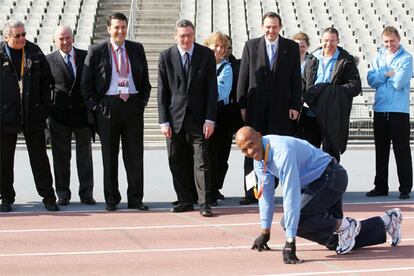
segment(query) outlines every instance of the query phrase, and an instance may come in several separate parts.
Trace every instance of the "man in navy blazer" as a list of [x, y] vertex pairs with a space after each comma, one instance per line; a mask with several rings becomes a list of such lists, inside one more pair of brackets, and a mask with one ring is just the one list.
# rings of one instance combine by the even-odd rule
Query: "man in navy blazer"
[[[163, 51], [160, 55], [158, 69], [158, 102], [159, 120], [161, 131], [167, 139], [169, 163], [173, 178], [174, 187], [180, 204], [171, 209], [172, 212], [183, 212], [193, 210], [193, 202], [192, 185], [195, 181], [200, 209], [200, 214], [207, 217], [212, 216], [211, 205], [211, 182], [210, 161], [208, 155], [208, 141], [214, 130], [214, 122], [216, 118], [218, 91], [217, 93], [216, 66], [213, 52], [209, 49], [194, 42], [195, 35], [193, 23], [187, 19], [177, 20], [175, 38], [177, 44]], [[192, 148], [194, 160], [194, 182], [192, 180], [192, 168], [187, 164], [191, 157], [186, 154], [189, 144]]]
[[88, 124], [86, 107], [83, 99], [80, 93], [80, 80], [84, 62], [87, 52], [83, 50], [73, 47], [73, 34], [70, 26], [59, 26], [55, 32], [55, 43], [57, 50], [46, 56], [48, 62], [51, 68], [53, 93], [52, 98], [53, 99], [51, 116], [49, 118], [56, 190], [58, 197], [58, 204], [63, 206], [68, 205], [71, 198], [70, 181], [70, 170], [71, 148], [72, 135], [74, 134], [76, 143], [76, 159], [79, 183], [79, 195], [81, 203], [91, 205], [96, 203], [93, 197], [93, 184], [94, 186], [91, 141], [91, 130]]
[[143, 117], [144, 109], [149, 99], [151, 86], [149, 81], [147, 60], [144, 49], [141, 43], [126, 40], [128, 19], [121, 13], [114, 13], [107, 18], [107, 29], [110, 36], [110, 40], [90, 47], [85, 62], [81, 83], [81, 90], [90, 114], [89, 119], [96, 124], [102, 147], [102, 151], [104, 171], [104, 192], [107, 211], [117, 211], [121, 198], [118, 187], [118, 165], [119, 143], [121, 139], [124, 164], [126, 171], [128, 184], [127, 199], [129, 209], [148, 210], [147, 206], [142, 203], [143, 195]]
[[[271, 134], [284, 135], [294, 135], [296, 130], [296, 121], [298, 117], [301, 106], [301, 77], [300, 56], [299, 47], [294, 41], [282, 37], [279, 33], [282, 27], [282, 21], [280, 16], [273, 12], [268, 12], [263, 16], [262, 23], [263, 36], [247, 41], [243, 51], [240, 68], [238, 81], [237, 92], [242, 114], [245, 121], [245, 125], [250, 126], [263, 135]], [[253, 196], [252, 191], [246, 191], [246, 196], [239, 204], [249, 204], [257, 201]], [[253, 161], [249, 158], [245, 158], [245, 174], [249, 174], [253, 169]]]

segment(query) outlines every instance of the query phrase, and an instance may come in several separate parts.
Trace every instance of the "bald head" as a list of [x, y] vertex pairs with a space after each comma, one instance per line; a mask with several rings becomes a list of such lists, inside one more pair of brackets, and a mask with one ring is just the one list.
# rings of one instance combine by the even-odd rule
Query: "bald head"
[[73, 34], [72, 29], [68, 26], [58, 26], [55, 32], [55, 36], [54, 38], [56, 47], [65, 53], [69, 53], [71, 51], [73, 42]]
[[245, 126], [238, 130], [236, 134], [236, 143], [239, 148], [247, 157], [252, 158], [258, 161], [263, 160], [263, 151], [264, 153], [262, 142], [262, 135], [253, 128], [248, 126]]

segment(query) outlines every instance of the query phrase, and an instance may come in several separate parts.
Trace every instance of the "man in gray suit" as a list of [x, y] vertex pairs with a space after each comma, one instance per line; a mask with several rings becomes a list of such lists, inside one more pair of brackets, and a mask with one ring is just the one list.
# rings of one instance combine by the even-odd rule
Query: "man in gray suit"
[[194, 42], [194, 27], [191, 21], [184, 19], [177, 21], [175, 37], [177, 44], [167, 49], [160, 54], [158, 71], [158, 102], [159, 120], [161, 131], [167, 139], [167, 143], [170, 169], [172, 173], [175, 190], [180, 204], [171, 209], [172, 212], [183, 212], [193, 210], [192, 179], [191, 169], [188, 165], [189, 156], [186, 154], [189, 143], [193, 149], [194, 163], [194, 176], [200, 207], [200, 215], [205, 216], [212, 216], [211, 205], [211, 182], [210, 161], [208, 155], [208, 141], [214, 130], [214, 122], [216, 118], [217, 102], [218, 97], [216, 75], [216, 65], [213, 52], [209, 49]]
[[77, 49], [72, 46], [73, 42], [73, 34], [70, 26], [59, 26], [55, 33], [55, 44], [58, 49], [46, 57], [52, 72], [53, 99], [51, 116], [49, 117], [56, 189], [58, 197], [58, 204], [63, 206], [68, 205], [71, 198], [71, 192], [69, 187], [70, 181], [70, 167], [72, 134], [75, 134], [76, 146], [76, 156], [79, 184], [79, 194], [81, 203], [91, 205], [97, 203], [93, 198], [93, 172], [91, 142], [91, 130], [88, 124], [87, 117], [87, 113], [84, 101], [80, 93], [80, 79], [86, 54], [86, 51]]

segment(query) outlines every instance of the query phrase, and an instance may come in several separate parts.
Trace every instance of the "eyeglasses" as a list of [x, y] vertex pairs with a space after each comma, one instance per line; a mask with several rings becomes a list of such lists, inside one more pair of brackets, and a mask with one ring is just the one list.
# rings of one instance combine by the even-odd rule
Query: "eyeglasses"
[[21, 36], [24, 37], [26, 36], [26, 32], [22, 32], [22, 33], [15, 34], [11, 34], [10, 36], [17, 39], [21, 37]]

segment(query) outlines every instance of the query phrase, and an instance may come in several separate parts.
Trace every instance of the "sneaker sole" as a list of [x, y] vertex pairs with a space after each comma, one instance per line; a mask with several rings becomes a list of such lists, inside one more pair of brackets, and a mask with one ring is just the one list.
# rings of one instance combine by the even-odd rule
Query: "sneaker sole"
[[401, 241], [402, 235], [401, 236], [400, 226], [402, 222], [403, 218], [403, 215], [399, 208], [398, 211], [396, 211], [394, 212], [400, 215], [397, 215], [398, 233], [398, 239], [395, 241], [392, 240], [394, 239], [391, 239], [391, 246], [395, 247], [398, 246]]

